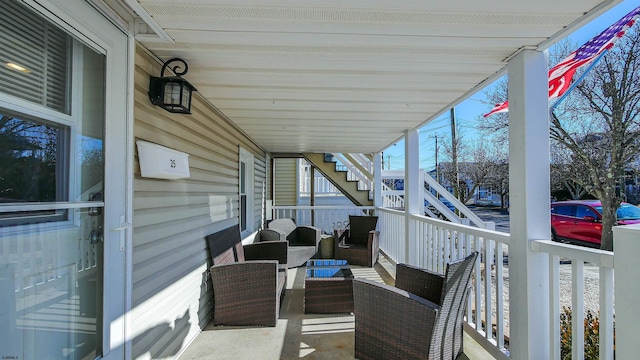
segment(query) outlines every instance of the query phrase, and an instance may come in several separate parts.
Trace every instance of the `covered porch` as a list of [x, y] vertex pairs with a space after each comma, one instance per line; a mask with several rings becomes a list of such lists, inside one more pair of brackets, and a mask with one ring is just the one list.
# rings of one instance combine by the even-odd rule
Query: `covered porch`
[[[547, 240], [533, 240], [529, 248], [531, 252], [544, 258], [545, 267], [521, 266], [513, 255], [513, 235], [507, 233], [444, 221], [415, 214], [406, 216], [403, 211], [381, 208], [376, 208], [380, 217], [381, 247], [382, 254], [374, 268], [352, 266], [354, 275], [393, 285], [396, 263], [411, 263], [427, 269], [442, 273], [448, 261], [455, 261], [474, 249], [482, 254], [474, 272], [465, 321], [464, 353], [460, 359], [510, 359], [517, 344], [518, 329], [513, 327], [516, 316], [510, 315], [511, 311], [521, 313], [512, 304], [522, 290], [514, 280], [513, 272], [523, 271], [529, 276], [545, 273], [540, 279], [538, 293], [547, 289], [540, 305], [546, 327], [530, 335], [532, 343], [549, 342], [545, 349], [537, 349], [539, 357], [559, 359], [561, 348], [560, 320], [562, 308], [568, 306], [580, 313], [588, 310], [599, 317], [600, 359], [613, 359], [614, 287], [614, 253], [558, 243]], [[305, 268], [290, 269], [288, 288], [280, 319], [276, 328], [236, 328], [208, 326], [189, 346], [180, 359], [232, 358], [244, 354], [263, 353], [274, 359], [310, 358], [314, 359], [353, 358], [354, 315], [311, 315], [303, 313], [303, 285]], [[298, 207], [297, 214], [308, 212], [306, 219], [321, 219], [333, 214], [366, 213], [371, 210], [367, 207], [355, 207], [317, 208], [313, 217], [309, 207]], [[583, 323], [572, 326], [572, 357], [583, 358], [585, 344]], [[626, 228], [616, 230], [616, 246], [633, 251], [634, 239], [640, 229]], [[625, 346], [618, 340], [625, 337], [622, 331], [633, 332], [633, 323], [617, 316], [616, 327], [616, 357]], [[616, 258], [618, 266], [630, 266], [628, 258], [634, 256], [622, 255]], [[629, 295], [636, 290], [617, 291], [633, 303], [636, 295]], [[294, 207], [276, 208], [274, 214], [290, 214]], [[406, 240], [407, 227], [415, 229], [415, 241]], [[631, 281], [628, 273], [617, 274], [616, 282]], [[633, 351], [633, 344], [627, 344], [629, 351]], [[585, 276], [585, 271], [598, 274]], [[231, 343], [234, 347], [217, 346]]]
[[[380, 247], [391, 263], [408, 263], [443, 273], [445, 264], [478, 250], [483, 255], [475, 270], [473, 292], [468, 303], [465, 331], [469, 339], [493, 359], [560, 359], [560, 261], [571, 261], [572, 308], [575, 314], [584, 312], [584, 263], [596, 264], [599, 274], [600, 358], [613, 359], [614, 275], [614, 254], [552, 243], [549, 225], [549, 163], [539, 160], [549, 158], [549, 128], [548, 117], [547, 47], [612, 6], [616, 2], [578, 1], [559, 5], [553, 2], [532, 6], [520, 1], [511, 6], [501, 3], [489, 5], [464, 2], [450, 5], [431, 3], [428, 9], [408, 3], [393, 6], [380, 3], [373, 7], [366, 5], [325, 4], [322, 8], [299, 5], [292, 10], [279, 1], [267, 7], [252, 4], [228, 7], [218, 4], [141, 3], [150, 31], [139, 39], [150, 56], [164, 60], [176, 56], [184, 57], [190, 65], [190, 76], [204, 102], [210, 102], [221, 115], [265, 154], [265, 220], [276, 214], [269, 212], [269, 203], [279, 206], [275, 193], [279, 185], [270, 163], [280, 157], [330, 153], [368, 154], [372, 160], [373, 210], [380, 218]], [[507, 72], [509, 77], [510, 234], [468, 224], [442, 221], [424, 216], [422, 197], [424, 185], [419, 175], [419, 128]], [[256, 353], [272, 350], [281, 357], [304, 357], [322, 347], [324, 339], [332, 341], [331, 330], [317, 336], [319, 343], [312, 345], [302, 341], [297, 332], [314, 331], [304, 327], [305, 319], [296, 318], [301, 290], [294, 281], [300, 277], [298, 270], [291, 277], [290, 302], [286, 314], [302, 324], [293, 334], [287, 325], [273, 329], [239, 329], [231, 334], [238, 339], [230, 349], [234, 354], [246, 350]], [[405, 148], [403, 210], [391, 209], [382, 190], [381, 171], [381, 151], [401, 140]], [[636, 315], [623, 318], [618, 307], [616, 352], [619, 358], [635, 345], [623, 335], [634, 326], [624, 323]], [[225, 330], [206, 328], [181, 356], [198, 358], [197, 339], [211, 335], [223, 342]], [[583, 327], [573, 324], [573, 359], [584, 357]], [[266, 340], [263, 348], [252, 342], [241, 345], [254, 334], [281, 333], [281, 340]], [[619, 253], [631, 253], [624, 235], [617, 235]], [[629, 272], [619, 270], [617, 283], [626, 283]], [[309, 207], [310, 219], [325, 209]], [[638, 302], [634, 294], [624, 294], [625, 301]], [[218, 350], [208, 349], [202, 357], [216, 356]], [[253, 241], [250, 232], [245, 241]]]
[[[10, 0], [22, 13], [37, 16], [48, 28], [59, 29], [76, 49], [87, 43], [96, 53], [101, 67], [84, 69], [84, 75], [103, 74], [101, 82], [73, 83], [73, 101], [89, 97], [89, 85], [106, 90], [96, 96], [102, 118], [92, 129], [105, 129], [100, 197], [89, 192], [47, 204], [46, 210], [64, 210], [68, 222], [49, 227], [37, 224], [18, 224], [0, 232], [3, 242], [1, 255], [21, 266], [2, 279], [21, 280], [5, 291], [7, 303], [15, 304], [30, 291], [57, 281], [48, 271], [63, 265], [71, 280], [85, 259], [99, 271], [99, 285], [89, 286], [66, 280], [64, 296], [75, 301], [77, 288], [85, 287], [92, 296], [79, 296], [96, 307], [90, 328], [94, 343], [87, 359], [353, 358], [353, 315], [312, 317], [302, 314], [302, 268], [289, 270], [288, 290], [276, 328], [212, 328], [212, 260], [205, 237], [223, 229], [239, 226], [244, 244], [252, 243], [270, 218], [295, 217], [298, 225], [321, 225], [326, 233], [332, 233], [331, 221], [319, 221], [325, 212], [377, 215], [382, 255], [374, 269], [354, 267], [355, 276], [393, 283], [396, 264], [405, 263], [442, 273], [446, 265], [477, 250], [481, 256], [473, 271], [473, 284], [465, 315], [465, 357], [521, 360], [560, 359], [560, 319], [564, 293], [571, 292], [568, 303], [578, 319], [588, 309], [599, 313], [599, 359], [632, 359], [640, 352], [635, 334], [640, 318], [640, 290], [635, 287], [640, 271], [636, 256], [640, 253], [640, 226], [614, 228], [615, 253], [555, 243], [550, 240], [549, 185], [548, 48], [567, 35], [625, 1], [621, 0], [539, 0], [453, 1], [381, 0], [329, 1], [101, 0]], [[449, 222], [425, 215], [425, 178], [420, 170], [420, 129], [508, 72], [510, 232], [501, 232], [462, 209], [463, 220], [444, 206], [437, 209], [449, 217]], [[277, 159], [291, 157], [321, 158], [330, 153], [371, 161], [368, 167], [354, 166], [370, 185], [364, 206], [298, 206], [298, 184], [291, 168], [273, 166]], [[16, 335], [29, 341], [15, 353], [0, 354], [14, 359], [29, 354], [53, 354], [52, 358], [84, 358], [74, 325], [53, 337], [46, 327], [29, 329], [11, 317]], [[150, 99], [150, 78], [159, 76], [166, 61], [180, 57], [190, 70], [173, 68], [197, 89], [183, 113], [167, 112]], [[49, 124], [53, 121], [73, 137], [88, 128], [77, 121], [94, 115], [78, 105], [69, 115], [0, 91], [0, 108]], [[165, 152], [182, 154], [182, 174], [145, 175], [138, 141], [159, 145]], [[401, 141], [404, 145], [404, 191], [392, 194], [382, 185], [382, 151]], [[572, 322], [572, 359], [585, 358], [582, 321]], [[80, 76], [77, 65], [86, 53], [67, 50], [65, 85]], [[100, 215], [95, 206], [104, 207], [104, 220], [93, 230], [73, 221], [73, 217]], [[585, 268], [597, 274], [597, 294], [585, 302]], [[43, 262], [56, 245], [51, 239], [68, 239], [56, 262]], [[66, 160], [81, 162], [71, 143], [60, 143]], [[62, 180], [73, 184], [74, 167], [58, 171]], [[39, 204], [18, 205], [19, 211], [36, 212], [46, 209]], [[17, 53], [42, 35], [17, 41]], [[101, 249], [105, 252], [83, 250], [76, 239]], [[19, 39], [20, 28], [8, 25], [11, 40]], [[78, 317], [70, 311], [62, 322]], [[31, 53], [24, 61], [43, 58]], [[164, 158], [173, 169], [175, 158]], [[10, 204], [0, 211], [12, 214]]]

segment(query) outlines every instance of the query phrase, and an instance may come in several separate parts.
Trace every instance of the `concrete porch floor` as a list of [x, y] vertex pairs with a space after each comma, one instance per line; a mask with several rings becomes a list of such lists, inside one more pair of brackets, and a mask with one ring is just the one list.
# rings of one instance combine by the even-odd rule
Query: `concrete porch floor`
[[[287, 289], [280, 312], [280, 319], [275, 327], [226, 327], [207, 325], [180, 357], [179, 360], [208, 359], [222, 360], [257, 359], [271, 360], [280, 359], [308, 359], [321, 360], [354, 359], [354, 316], [350, 314], [327, 315], [321, 314], [304, 314], [303, 309], [305, 267], [289, 269]], [[381, 255], [379, 261], [373, 269], [359, 266], [352, 266], [353, 276], [394, 284], [395, 266]], [[477, 359], [493, 359], [475, 350], [473, 357], [461, 356], [460, 360]], [[465, 353], [469, 353], [467, 348], [472, 339], [465, 335]]]

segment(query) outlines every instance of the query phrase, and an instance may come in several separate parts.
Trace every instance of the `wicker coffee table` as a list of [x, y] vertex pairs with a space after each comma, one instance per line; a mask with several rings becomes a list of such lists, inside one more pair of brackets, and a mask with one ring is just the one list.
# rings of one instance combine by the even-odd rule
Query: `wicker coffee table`
[[353, 275], [349, 266], [345, 260], [338, 260], [328, 259], [326, 260], [309, 260], [306, 265], [305, 286], [305, 313], [349, 313], [353, 312], [353, 290], [352, 285]]

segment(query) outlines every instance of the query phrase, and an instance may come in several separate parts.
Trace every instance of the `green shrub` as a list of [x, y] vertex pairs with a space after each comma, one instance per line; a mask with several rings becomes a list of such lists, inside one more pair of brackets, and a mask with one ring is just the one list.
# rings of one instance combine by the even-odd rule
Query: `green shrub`
[[[584, 360], [599, 359], [599, 318], [588, 309], [584, 321]], [[570, 307], [563, 306], [560, 316], [561, 354], [561, 360], [567, 360], [571, 359], [572, 327], [572, 312]], [[615, 334], [614, 336], [614, 343], [615, 341]]]

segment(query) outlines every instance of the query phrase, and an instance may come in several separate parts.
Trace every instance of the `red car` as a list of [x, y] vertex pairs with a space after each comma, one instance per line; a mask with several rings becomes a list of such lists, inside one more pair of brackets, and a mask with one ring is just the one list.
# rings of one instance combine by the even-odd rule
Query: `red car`
[[[601, 241], [602, 227], [601, 218], [602, 206], [600, 200], [577, 200], [573, 201], [556, 202], [551, 204], [551, 225], [552, 239], [555, 241], [565, 241], [582, 243], [599, 247]], [[617, 225], [627, 225], [640, 223], [640, 208], [636, 206], [623, 202], [617, 210]]]

